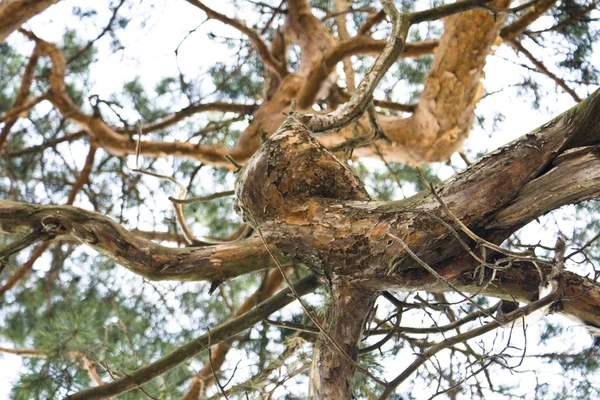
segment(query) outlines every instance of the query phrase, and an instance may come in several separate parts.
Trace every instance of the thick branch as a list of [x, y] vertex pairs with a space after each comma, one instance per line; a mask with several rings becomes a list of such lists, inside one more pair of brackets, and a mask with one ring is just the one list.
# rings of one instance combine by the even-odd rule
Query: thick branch
[[487, 228], [505, 227], [518, 227], [525, 221], [530, 221], [544, 214], [549, 210], [555, 209], [567, 204], [574, 204], [586, 200], [600, 197], [600, 157], [598, 153], [598, 148], [594, 146], [575, 149], [564, 153], [553, 162], [554, 166], [550, 171], [525, 185], [516, 198], [505, 208], [493, 217], [490, 223], [486, 224]]
[[58, 2], [60, 0], [4, 0], [0, 5], [0, 43], [4, 41], [9, 35], [20, 27], [24, 23], [36, 15], [41, 13], [49, 7]]
[[[13, 287], [25, 276], [32, 270], [34, 264], [48, 248], [51, 243], [49, 240], [37, 246], [32, 252], [28, 261], [21, 266], [16, 272], [14, 272], [0, 288], [0, 298], [9, 290]], [[96, 150], [96, 146], [92, 144], [84, 165], [75, 182], [69, 192], [66, 204], [72, 205], [78, 193], [88, 181], [91, 173]], [[45, 240], [49, 238], [49, 234], [42, 229], [32, 230], [25, 237], [30, 237], [40, 235], [39, 240]], [[0, 221], [0, 232], [6, 229]], [[3, 207], [0, 204], [0, 209]]]
[[253, 271], [272, 267], [272, 261], [260, 245], [260, 239], [251, 238], [234, 243], [196, 248], [173, 248], [161, 246], [128, 231], [111, 219], [95, 212], [83, 210], [72, 206], [30, 205], [22, 203], [0, 200], [0, 232], [10, 234], [26, 234], [52, 224], [60, 234], [59, 238], [73, 238], [91, 247], [134, 272], [153, 280], [197, 280], [220, 281]]

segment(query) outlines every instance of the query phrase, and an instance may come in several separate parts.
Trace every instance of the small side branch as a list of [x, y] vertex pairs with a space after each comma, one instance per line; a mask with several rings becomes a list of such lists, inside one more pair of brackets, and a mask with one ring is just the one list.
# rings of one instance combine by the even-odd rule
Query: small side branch
[[277, 60], [270, 51], [268, 47], [257, 32], [249, 28], [243, 23], [218, 12], [210, 8], [200, 1], [198, 0], [186, 0], [191, 4], [205, 12], [208, 18], [213, 18], [235, 28], [247, 36], [263, 61], [268, 68], [277, 74], [282, 78], [288, 74], [284, 64]]
[[543, 63], [534, 57], [532, 53], [527, 50], [520, 42], [514, 39], [507, 42], [517, 51], [523, 54], [537, 69], [540, 72], [547, 76], [572, 97], [574, 101], [579, 103], [582, 99], [578, 96], [574, 90], [567, 85], [565, 81], [550, 71], [548, 69]]

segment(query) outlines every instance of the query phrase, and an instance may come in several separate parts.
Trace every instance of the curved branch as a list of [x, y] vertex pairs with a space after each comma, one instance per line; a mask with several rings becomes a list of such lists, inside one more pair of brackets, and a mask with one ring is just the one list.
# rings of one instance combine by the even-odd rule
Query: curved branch
[[[101, 147], [113, 155], [120, 156], [131, 154], [136, 154], [136, 143], [127, 136], [118, 133], [100, 118], [86, 114], [72, 101], [67, 92], [65, 82], [66, 60], [63, 53], [54, 45], [39, 38], [32, 33], [21, 29], [20, 32], [35, 42], [40, 49], [41, 54], [48, 56], [52, 62], [52, 67], [50, 73], [50, 84], [51, 88], [48, 95], [48, 99], [63, 116], [78, 125]], [[166, 154], [185, 157], [231, 169], [231, 164], [223, 157], [230, 153], [235, 154], [231, 150], [221, 146], [194, 145], [188, 142], [145, 141], [141, 155], [157, 157]]]
[[[145, 134], [161, 130], [173, 125], [187, 118], [188, 117], [201, 112], [211, 111], [230, 112], [245, 115], [252, 115], [259, 106], [255, 104], [237, 104], [222, 102], [214, 102], [210, 103], [207, 103], [191, 105], [180, 110], [169, 116], [158, 121], [142, 125], [142, 133]], [[123, 130], [117, 130], [120, 133], [125, 131]]]
[[[313, 103], [322, 83], [333, 71], [338, 62], [352, 55], [372, 55], [377, 56], [383, 51], [387, 43], [387, 40], [380, 40], [367, 36], [356, 36], [340, 42], [326, 53], [322, 59], [315, 63], [310, 74], [302, 88], [297, 98], [297, 103], [300, 109], [304, 109], [309, 107]], [[404, 49], [399, 55], [398, 59], [409, 58], [414, 58], [432, 54], [434, 50], [438, 45], [438, 41], [434, 40], [412, 43], [406, 43]]]
[[312, 115], [308, 114], [301, 117], [302, 122], [313, 132], [318, 133], [342, 128], [357, 120], [363, 113], [371, 99], [373, 93], [377, 85], [389, 68], [397, 59], [399, 55], [403, 52], [409, 27], [410, 27], [409, 18], [398, 11], [390, 0], [384, 0], [384, 8], [386, 12], [392, 20], [392, 31], [390, 38], [381, 54], [378, 57], [358, 86], [355, 93], [348, 102], [336, 110], [326, 115]]
[[556, 0], [539, 0], [531, 9], [522, 15], [516, 20], [503, 28], [500, 32], [501, 37], [505, 40], [512, 40], [523, 33], [523, 31], [556, 3]]
[[55, 232], [59, 232], [58, 238], [73, 238], [91, 247], [129, 269], [133, 272], [152, 280], [197, 280], [220, 281], [253, 271], [272, 267], [272, 261], [260, 244], [260, 239], [254, 237], [236, 242], [198, 248], [174, 248], [161, 246], [125, 229], [111, 219], [98, 213], [70, 206], [32, 205], [4, 200], [0, 200], [0, 232], [8, 234], [26, 234], [52, 224]]
[[[85, 390], [69, 396], [65, 399], [72, 400], [97, 400], [117, 395], [136, 388], [145, 383], [165, 373], [206, 349], [209, 344], [224, 341], [251, 327], [271, 314], [281, 309], [295, 300], [290, 291], [287, 287], [243, 315], [230, 321], [226, 322], [211, 330], [209, 334], [205, 334], [178, 348], [169, 354], [154, 362], [130, 373], [125, 377], [102, 386]], [[301, 295], [309, 293], [319, 286], [317, 279], [312, 275], [295, 283], [294, 287], [297, 293]]]

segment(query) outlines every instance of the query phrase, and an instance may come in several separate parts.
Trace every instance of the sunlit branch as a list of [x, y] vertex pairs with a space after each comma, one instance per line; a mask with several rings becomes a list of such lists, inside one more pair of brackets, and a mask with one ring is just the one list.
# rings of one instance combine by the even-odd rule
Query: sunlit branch
[[[123, 156], [129, 154], [135, 154], [135, 142], [131, 141], [127, 135], [120, 134], [98, 117], [86, 114], [73, 102], [68, 93], [65, 82], [66, 60], [63, 53], [54, 45], [39, 38], [31, 32], [21, 29], [20, 32], [31, 40], [35, 41], [41, 53], [48, 56], [52, 62], [52, 67], [50, 71], [50, 83], [51, 89], [48, 95], [48, 99], [61, 113], [66, 118], [80, 126], [98, 145], [113, 155]], [[223, 156], [233, 151], [221, 146], [206, 146], [183, 142], [148, 141], [144, 143], [143, 155], [158, 157], [166, 154], [186, 157], [230, 168]]]
[[9, 35], [20, 27], [24, 23], [36, 15], [41, 13], [49, 7], [58, 2], [60, 0], [4, 0], [0, 5], [0, 43], [2, 43]]

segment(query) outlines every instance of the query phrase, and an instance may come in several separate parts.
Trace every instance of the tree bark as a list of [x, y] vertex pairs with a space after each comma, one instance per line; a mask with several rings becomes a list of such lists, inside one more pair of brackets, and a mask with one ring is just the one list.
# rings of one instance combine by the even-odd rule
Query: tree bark
[[357, 288], [342, 279], [335, 279], [331, 287], [331, 303], [329, 307], [325, 332], [321, 332], [314, 351], [310, 380], [309, 399], [327, 399], [331, 400], [352, 398], [352, 385], [356, 368], [352, 361], [356, 362], [358, 358], [359, 345], [366, 319], [378, 294]]
[[0, 5], [0, 43], [4, 41], [11, 33], [20, 28], [21, 25], [36, 15], [42, 12], [52, 5], [61, 0], [4, 0]]

